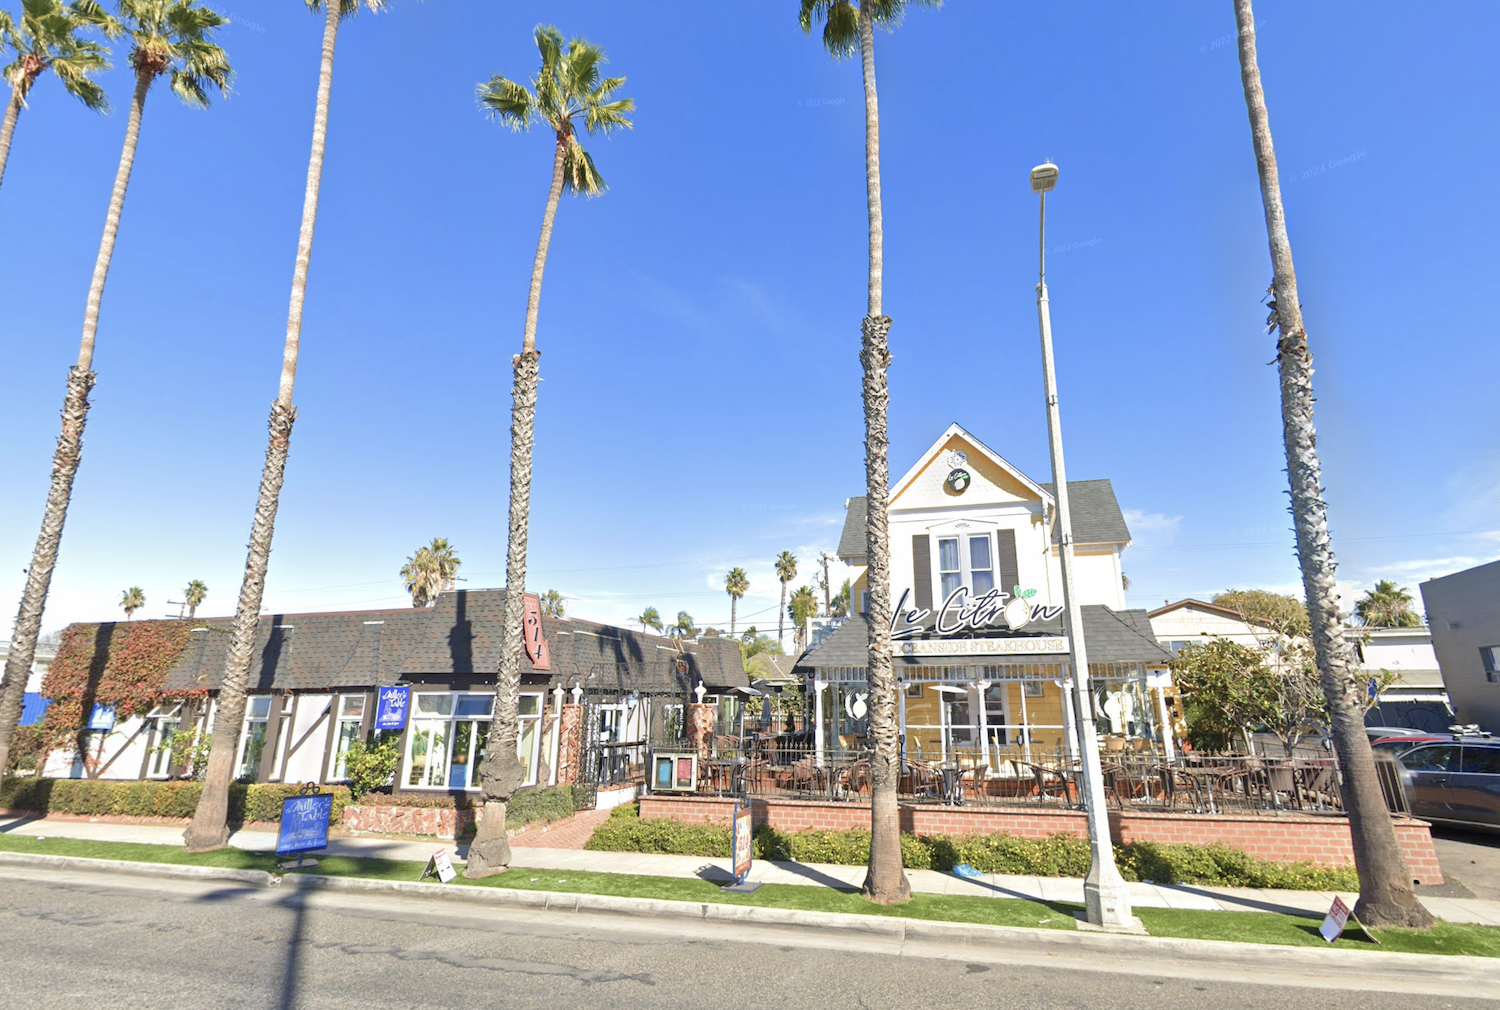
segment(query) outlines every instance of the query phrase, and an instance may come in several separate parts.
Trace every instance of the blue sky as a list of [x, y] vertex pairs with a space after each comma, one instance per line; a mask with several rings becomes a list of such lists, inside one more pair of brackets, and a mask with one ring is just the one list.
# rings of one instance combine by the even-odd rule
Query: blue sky
[[[838, 536], [845, 498], [864, 491], [857, 351], [866, 271], [861, 94], [858, 63], [835, 63], [797, 29], [793, 2], [744, 5], [396, 0], [386, 16], [362, 15], [342, 31], [296, 401], [300, 409], [265, 601], [271, 611], [402, 606], [401, 562], [434, 535], [457, 545], [471, 589], [503, 584], [510, 375], [552, 157], [547, 136], [504, 133], [475, 109], [476, 81], [535, 72], [531, 27], [543, 20], [602, 45], [638, 106], [633, 131], [591, 145], [610, 192], [561, 206], [543, 291], [538, 346], [543, 351], [529, 584], [567, 593], [578, 615], [619, 622], [648, 606], [727, 624], [723, 572], [739, 564], [752, 576], [740, 624], [775, 625], [774, 555], [796, 551], [805, 577]], [[1062, 167], [1049, 215], [1049, 277], [1070, 476], [1111, 478], [1136, 536], [1124, 559], [1134, 607], [1236, 587], [1296, 588], [1271, 341], [1262, 331], [1269, 262], [1228, 3], [1032, 5], [954, 0], [877, 39], [886, 240], [885, 311], [894, 318], [890, 461], [897, 476], [954, 420], [1037, 479], [1049, 478], [1034, 307], [1036, 207], [1025, 174], [1047, 156]], [[1342, 579], [1354, 587], [1392, 576], [1405, 584], [1500, 556], [1500, 426], [1495, 420], [1496, 330], [1500, 68], [1491, 53], [1500, 7], [1260, 2], [1259, 48], [1317, 375], [1319, 436]], [[232, 611], [276, 381], [305, 171], [321, 25], [293, 0], [232, 0], [222, 40], [238, 72], [233, 95], [206, 112], [183, 109], [163, 86], [152, 92], [100, 324], [94, 411], [44, 627], [115, 617], [122, 589], [140, 584], [156, 617], [193, 577], [210, 584], [207, 615]], [[93, 116], [44, 79], [22, 117], [0, 195], [0, 431], [0, 612], [14, 614], [41, 510], [62, 395], [123, 130], [130, 80], [120, 68], [105, 79], [118, 113]]]

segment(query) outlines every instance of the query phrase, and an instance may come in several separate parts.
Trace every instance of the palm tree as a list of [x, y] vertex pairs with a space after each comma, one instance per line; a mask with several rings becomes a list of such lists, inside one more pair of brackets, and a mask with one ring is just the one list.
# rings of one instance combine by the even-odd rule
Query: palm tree
[[538, 119], [555, 135], [551, 180], [532, 271], [521, 353], [514, 358], [509, 535], [501, 651], [493, 726], [486, 763], [480, 767], [485, 809], [469, 853], [465, 876], [472, 878], [489, 876], [507, 869], [511, 852], [504, 832], [506, 803], [525, 776], [517, 754], [519, 685], [530, 494], [539, 355], [535, 341], [542, 282], [556, 212], [564, 189], [594, 197], [607, 188], [577, 136], [578, 122], [590, 133], [630, 127], [631, 100], [611, 98], [626, 79], [602, 76], [603, 50], [576, 36], [565, 45], [560, 31], [551, 27], [538, 27], [534, 33], [542, 64], [530, 87], [498, 75], [478, 86], [479, 103], [491, 119], [514, 130], [526, 130]]
[[203, 603], [209, 591], [205, 583], [196, 579], [190, 582], [184, 592], [184, 601], [189, 607], [188, 619], [192, 620], [195, 616], [197, 607]]
[[733, 635], [737, 616], [737, 601], [747, 593], [749, 586], [748, 578], [743, 569], [736, 567], [731, 570], [726, 577], [725, 588], [731, 599], [731, 619], [730, 634]]
[[141, 588], [137, 586], [124, 591], [120, 604], [127, 616], [127, 620], [133, 619], [133, 614], [145, 604], [146, 598]]
[[652, 628], [660, 634], [664, 629], [663, 622], [657, 608], [653, 606], [646, 608], [639, 617], [634, 620], [641, 625], [643, 633]]
[[[875, 24], [891, 31], [903, 21], [907, 0], [858, 0], [857, 9], [854, 0], [800, 0], [799, 24], [807, 34], [817, 19], [823, 21], [823, 45], [837, 59], [861, 55], [865, 111], [865, 157], [869, 242], [867, 314], [861, 325], [867, 491], [868, 671], [870, 714], [872, 801], [872, 838], [870, 863], [863, 890], [868, 898], [884, 905], [908, 899], [911, 889], [902, 869], [897, 798], [900, 729], [897, 719], [897, 686], [892, 667], [888, 630], [891, 616], [889, 573], [888, 503], [889, 477], [887, 419], [890, 318], [882, 314], [883, 238], [879, 158], [879, 127], [873, 44]], [[910, 0], [923, 6], [938, 7], [942, 0]]]
[[565, 612], [565, 599], [561, 593], [554, 589], [549, 589], [540, 596], [541, 611], [544, 615], [556, 619], [563, 619]]
[[787, 585], [796, 575], [797, 571], [796, 558], [790, 551], [782, 551], [775, 560], [775, 570], [781, 585], [781, 596], [780, 607], [778, 611], [778, 634], [777, 639], [778, 645], [784, 647], [784, 618], [787, 608]]
[[133, 164], [147, 94], [158, 77], [167, 76], [173, 93], [190, 106], [207, 107], [209, 86], [227, 92], [232, 73], [225, 52], [211, 41], [212, 32], [228, 22], [221, 15], [190, 0], [119, 0], [121, 22], [108, 30], [128, 34], [131, 47], [129, 62], [134, 71], [135, 83], [124, 139], [87, 300], [77, 363], [70, 369], [48, 496], [13, 632], [0, 699], [0, 767], [4, 767], [24, 699], [24, 685], [30, 670], [79, 461], [90, 392], [97, 375], [91, 370], [101, 303]]
[[0, 11], [0, 47], [8, 46], [15, 52], [15, 60], [4, 67], [3, 75], [11, 85], [11, 95], [0, 126], [0, 182], [3, 178], [18, 117], [36, 80], [50, 69], [56, 76], [64, 89], [93, 111], [108, 111], [107, 95], [92, 76], [110, 67], [107, 49], [100, 44], [77, 37], [81, 30], [92, 26], [113, 35], [118, 25], [94, 0], [78, 0], [68, 5], [59, 0], [23, 0], [19, 29], [5, 11]]
[[1422, 619], [1412, 608], [1412, 595], [1406, 590], [1390, 580], [1380, 580], [1373, 589], [1367, 591], [1355, 606], [1355, 614], [1366, 627], [1413, 628], [1422, 626]]
[[829, 609], [829, 617], [849, 617], [852, 589], [851, 580], [846, 577], [838, 594], [833, 597]]
[[792, 594], [790, 606], [784, 609], [793, 620], [798, 646], [797, 650], [799, 654], [807, 648], [806, 632], [808, 621], [817, 614], [818, 604], [815, 592], [811, 586], [804, 585]]
[[695, 625], [693, 619], [689, 613], [685, 610], [678, 613], [675, 623], [669, 630], [669, 634], [675, 637], [693, 638], [698, 636], [699, 630]]
[[[296, 411], [292, 403], [300, 343], [302, 319], [324, 159], [337, 32], [342, 18], [358, 12], [359, 0], [306, 0], [310, 12], [325, 15], [320, 68], [310, 153], [278, 391], [270, 412], [268, 445], [253, 519], [245, 568], [227, 653], [202, 793], [192, 822], [185, 833], [186, 849], [191, 852], [222, 848], [227, 844], [228, 789], [232, 779], [246, 703], [245, 696], [279, 502]], [[165, 0], [121, 0], [135, 6], [165, 6]], [[365, 7], [378, 12], [386, 0], [364, 0]]]
[[1363, 686], [1356, 674], [1338, 605], [1334, 555], [1328, 531], [1327, 508], [1322, 496], [1321, 467], [1315, 444], [1312, 367], [1281, 196], [1278, 170], [1257, 58], [1252, 0], [1234, 0], [1241, 74], [1258, 171], [1273, 270], [1270, 328], [1278, 332], [1277, 349], [1285, 452], [1290, 483], [1295, 535], [1320, 678], [1326, 699], [1332, 737], [1343, 779], [1343, 795], [1361, 889], [1354, 914], [1368, 926], [1431, 927], [1433, 919], [1414, 894], [1409, 872], [1382, 794], [1362, 717]]
[[453, 589], [456, 582], [456, 574], [461, 562], [451, 544], [445, 538], [435, 538], [430, 545], [423, 546], [408, 558], [400, 573], [406, 589], [411, 594], [413, 606], [420, 608], [434, 604], [439, 594]]

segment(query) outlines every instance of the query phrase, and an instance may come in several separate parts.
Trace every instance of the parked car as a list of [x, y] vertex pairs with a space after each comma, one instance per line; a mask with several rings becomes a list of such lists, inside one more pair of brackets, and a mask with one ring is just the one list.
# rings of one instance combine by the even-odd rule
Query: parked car
[[1425, 820], [1500, 829], [1500, 739], [1462, 736], [1419, 745], [1403, 751], [1395, 758], [1411, 815]]
[[1414, 735], [1392, 736], [1376, 738], [1372, 735], [1370, 742], [1371, 747], [1378, 752], [1384, 751], [1396, 756], [1402, 752], [1422, 744], [1450, 741], [1454, 738], [1450, 735]]
[[1398, 737], [1410, 737], [1430, 735], [1427, 731], [1400, 727], [1378, 726], [1366, 726], [1367, 735], [1372, 743], [1377, 740]]

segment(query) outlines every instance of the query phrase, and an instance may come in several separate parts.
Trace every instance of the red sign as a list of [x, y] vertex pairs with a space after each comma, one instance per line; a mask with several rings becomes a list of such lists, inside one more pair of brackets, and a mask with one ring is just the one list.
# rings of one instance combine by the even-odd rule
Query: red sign
[[534, 669], [540, 671], [550, 671], [550, 651], [542, 629], [540, 602], [535, 594], [524, 594], [523, 635], [526, 650]]
[[1321, 935], [1330, 943], [1337, 939], [1343, 932], [1351, 915], [1351, 911], [1341, 898], [1336, 896], [1332, 906], [1320, 929]]
[[750, 805], [737, 805], [734, 814], [732, 837], [732, 851], [733, 861], [732, 872], [738, 884], [744, 884], [752, 865], [753, 844], [753, 825], [752, 810]]

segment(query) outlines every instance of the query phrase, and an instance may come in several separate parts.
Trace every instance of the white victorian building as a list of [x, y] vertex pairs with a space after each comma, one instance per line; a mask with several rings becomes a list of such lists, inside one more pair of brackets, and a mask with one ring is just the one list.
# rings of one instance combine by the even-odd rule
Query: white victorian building
[[[1074, 753], [1076, 742], [1053, 488], [1030, 478], [955, 423], [923, 455], [891, 489], [889, 510], [893, 622], [889, 631], [899, 680], [904, 755], [910, 760], [984, 766], [1001, 775], [1038, 753]], [[1170, 721], [1163, 689], [1170, 686], [1169, 653], [1158, 644], [1144, 610], [1126, 610], [1120, 561], [1131, 537], [1109, 480], [1069, 481], [1076, 558], [1075, 585], [1082, 607], [1097, 723], [1105, 752], [1149, 748], [1171, 757]], [[859, 572], [851, 596], [857, 612], [799, 661], [810, 694], [816, 753], [864, 747], [868, 730], [866, 498], [849, 498], [838, 555]]]

